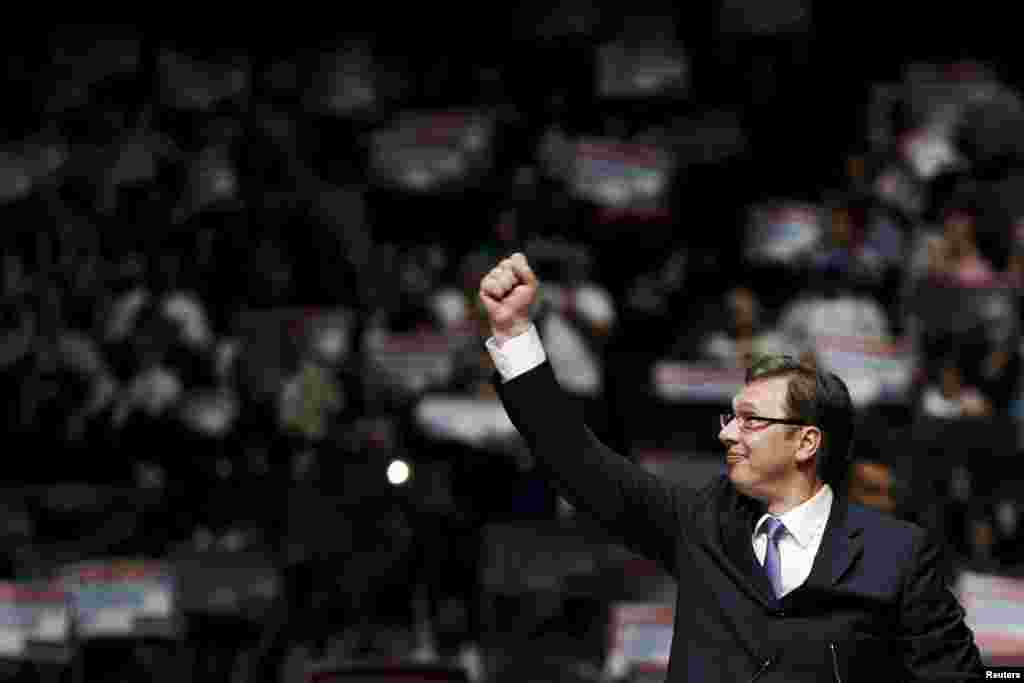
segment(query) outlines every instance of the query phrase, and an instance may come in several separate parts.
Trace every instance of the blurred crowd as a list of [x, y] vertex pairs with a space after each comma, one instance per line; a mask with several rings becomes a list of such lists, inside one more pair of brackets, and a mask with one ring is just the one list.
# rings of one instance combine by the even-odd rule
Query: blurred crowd
[[[646, 422], [631, 416], [657, 397], [651, 369], [661, 362], [725, 376], [758, 352], [787, 352], [836, 367], [850, 382], [866, 436], [847, 480], [854, 497], [946, 532], [961, 562], [1010, 573], [1018, 567], [1016, 468], [1020, 397], [1024, 99], [999, 66], [971, 60], [906, 62], [847, 94], [852, 115], [823, 116], [806, 101], [806, 91], [829, 73], [816, 63], [808, 4], [796, 0], [763, 12], [729, 1], [710, 14], [718, 50], [686, 34], [679, 16], [609, 17], [586, 3], [560, 4], [530, 35], [436, 52], [366, 32], [314, 45], [230, 48], [116, 28], [58, 29], [33, 52], [7, 58], [3, 136], [0, 146], [3, 277], [0, 351], [7, 445], [4, 491], [75, 482], [159, 493], [162, 502], [132, 535], [80, 545], [80, 552], [165, 554], [172, 548], [268, 551], [288, 577], [292, 640], [322, 655], [340, 631], [350, 652], [395, 651], [399, 638], [379, 624], [413, 625], [407, 649], [425, 662], [451, 652], [479, 671], [478, 550], [486, 524], [571, 515], [538, 474], [496, 407], [476, 290], [482, 274], [509, 251], [524, 250], [544, 282], [537, 323], [561, 383], [584, 402], [594, 431], [627, 454]], [[712, 432], [709, 421], [683, 401], [664, 430]], [[63, 539], [60, 528], [21, 529], [39, 545]], [[5, 541], [9, 579], [27, 560]], [[1008, 464], [993, 475], [975, 459]]]

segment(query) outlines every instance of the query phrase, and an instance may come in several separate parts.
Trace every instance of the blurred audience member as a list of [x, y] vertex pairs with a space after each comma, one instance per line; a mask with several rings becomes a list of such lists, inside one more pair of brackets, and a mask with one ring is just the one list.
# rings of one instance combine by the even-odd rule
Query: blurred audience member
[[951, 210], [944, 218], [941, 239], [930, 243], [929, 273], [933, 279], [965, 287], [989, 286], [997, 283], [997, 274], [991, 262], [981, 252], [975, 239], [975, 217], [969, 210]]
[[965, 385], [963, 373], [955, 357], [948, 357], [939, 370], [937, 381], [928, 383], [922, 392], [920, 407], [922, 414], [936, 418], [985, 417], [991, 415], [993, 410], [991, 402], [979, 389], [973, 386]]
[[[849, 163], [847, 183], [821, 227], [818, 206], [777, 212], [782, 279], [745, 272], [728, 282], [744, 202], [789, 194], [816, 196], [831, 142], [793, 157], [793, 143], [818, 110], [801, 106], [810, 82], [811, 2], [796, 0], [763, 4], [729, 0], [704, 17], [716, 24], [718, 74], [695, 56], [693, 77], [717, 107], [736, 105], [746, 129], [727, 112], [728, 141], [749, 138], [755, 156], [720, 164], [719, 143], [689, 129], [717, 111], [661, 115], [661, 99], [596, 109], [584, 74], [594, 66], [578, 45], [599, 48], [587, 17], [547, 74], [525, 67], [521, 83], [510, 82], [497, 54], [487, 55], [460, 80], [452, 60], [385, 59], [374, 38], [356, 40], [341, 51], [190, 49], [151, 39], [108, 42], [87, 30], [74, 50], [56, 33], [36, 57], [13, 57], [7, 78], [11, 103], [0, 131], [0, 218], [3, 222], [0, 309], [0, 387], [8, 397], [1, 420], [20, 450], [57, 456], [19, 459], [9, 472], [12, 485], [80, 478], [161, 490], [166, 507], [145, 546], [157, 553], [179, 539], [213, 550], [243, 549], [252, 537], [238, 533], [250, 519], [262, 519], [286, 556], [296, 544], [303, 552], [285, 562], [298, 639], [328, 640], [334, 629], [354, 628], [359, 637], [350, 653], [402, 656], [403, 638], [373, 622], [382, 616], [405, 619], [410, 593], [426, 589], [435, 641], [425, 660], [460, 651], [471, 672], [479, 673], [478, 538], [490, 515], [553, 517], [555, 493], [530, 485], [533, 464], [516, 442], [503, 437], [464, 451], [427, 439], [453, 470], [444, 515], [382, 478], [380, 457], [424, 455], [398, 448], [414, 429], [405, 423], [369, 437], [367, 423], [399, 423], [425, 388], [463, 400], [493, 402], [492, 361], [481, 345], [459, 346], [481, 322], [477, 286], [493, 261], [523, 248], [545, 281], [536, 321], [557, 377], [584, 402], [590, 427], [623, 450], [635, 434], [606, 415], [636, 410], [648, 397], [637, 379], [662, 352], [732, 368], [763, 352], [810, 355], [829, 337], [885, 344], [906, 327], [920, 334], [924, 374], [913, 413], [948, 426], [990, 429], [1020, 395], [1019, 293], [1001, 285], [1024, 285], [1024, 248], [1010, 246], [1020, 217], [1020, 97], [991, 77], [936, 75], [897, 93], [886, 134], [863, 142], [872, 149]], [[424, 196], [375, 191], [367, 166], [373, 133], [394, 112], [418, 106], [485, 106], [496, 116], [494, 165], [470, 192]], [[602, 131], [612, 137], [657, 145], [685, 139], [678, 169], [689, 187], [685, 221], [611, 226], [572, 194], [578, 139]], [[978, 565], [995, 571], [1022, 558], [1017, 516], [1023, 507], [1008, 491], [988, 501], [935, 488], [936, 508], [955, 496], [972, 514], [945, 532]], [[262, 346], [233, 338], [241, 310], [355, 308], [358, 330], [313, 326], [297, 352], [288, 333], [264, 335]], [[886, 459], [888, 431], [851, 463], [849, 497], [888, 513], [914, 518], [903, 498], [904, 462]], [[430, 365], [430, 380], [410, 388], [368, 360], [366, 330], [383, 333], [383, 354], [396, 366]], [[910, 289], [939, 291], [935, 315], [919, 327], [896, 306], [894, 279]], [[959, 139], [928, 140], [918, 107], [933, 116], [966, 114]], [[696, 166], [727, 180], [732, 199], [723, 215], [719, 191], [701, 199]], [[951, 313], [943, 295], [968, 289], [978, 296]], [[966, 158], [971, 168], [943, 167], [936, 153]], [[469, 239], [481, 221], [492, 229], [484, 241]], [[558, 13], [571, 25], [594, 9]], [[940, 437], [923, 448], [964, 449]], [[324, 519], [337, 522], [338, 534], [323, 535]], [[1000, 436], [991, 451], [1017, 448]], [[658, 17], [654, 33], [675, 30]], [[696, 311], [703, 296], [715, 312]]]
[[895, 475], [891, 466], [885, 463], [866, 460], [856, 460], [852, 463], [849, 477], [848, 492], [851, 501], [891, 514], [897, 510], [897, 500], [895, 494]]
[[966, 539], [967, 556], [964, 560], [967, 568], [973, 571], [985, 573], [997, 573], [1000, 569], [997, 553], [998, 541], [998, 534], [994, 523], [990, 515], [983, 505], [975, 504], [970, 507], [966, 521]]
[[881, 245], [869, 239], [868, 230], [872, 227], [876, 227], [876, 232], [873, 236], [880, 241], [885, 237], [877, 233], [879, 227], [870, 225], [870, 214], [866, 206], [853, 202], [845, 202], [832, 208], [824, 241], [819, 250], [811, 258], [811, 268], [818, 271], [836, 270], [848, 279], [876, 283], [880, 283], [884, 276], [887, 265], [885, 256], [880, 249]]
[[788, 347], [784, 336], [763, 321], [760, 303], [754, 291], [747, 286], [737, 286], [730, 289], [724, 296], [725, 309], [729, 318], [725, 328], [711, 332], [701, 341], [699, 352], [702, 358], [709, 360], [725, 367], [745, 367], [750, 358], [764, 354], [786, 353]]

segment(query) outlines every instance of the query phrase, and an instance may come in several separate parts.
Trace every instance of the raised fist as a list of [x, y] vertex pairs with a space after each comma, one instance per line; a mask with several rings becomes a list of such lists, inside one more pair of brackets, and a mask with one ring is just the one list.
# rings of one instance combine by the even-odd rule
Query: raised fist
[[516, 252], [500, 262], [482, 278], [479, 293], [480, 298], [486, 308], [493, 336], [499, 344], [528, 330], [531, 323], [530, 312], [537, 296], [538, 288], [538, 281], [523, 253]]

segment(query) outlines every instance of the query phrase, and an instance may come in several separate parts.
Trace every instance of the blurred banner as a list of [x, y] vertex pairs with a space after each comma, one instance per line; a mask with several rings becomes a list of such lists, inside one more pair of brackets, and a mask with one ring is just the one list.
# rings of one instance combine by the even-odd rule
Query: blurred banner
[[0, 659], [27, 661], [67, 663], [71, 658], [73, 649], [71, 612], [68, 597], [64, 592], [54, 587], [36, 582], [5, 582], [0, 582]]
[[879, 404], [901, 404], [909, 400], [918, 361], [909, 337], [892, 343], [877, 339], [850, 337], [822, 336], [814, 339], [814, 351], [819, 367], [837, 374], [847, 383], [854, 405], [858, 407]]
[[482, 111], [465, 110], [419, 112], [411, 111], [399, 115], [393, 122], [373, 134], [371, 153], [371, 173], [378, 184], [418, 193], [428, 193], [454, 190], [479, 181], [491, 168], [494, 127], [494, 117]]
[[415, 409], [416, 422], [425, 433], [437, 439], [454, 441], [481, 448], [491, 442], [518, 439], [519, 435], [499, 400], [475, 398], [459, 395], [437, 394], [428, 394], [421, 399]]
[[611, 138], [583, 138], [576, 142], [571, 174], [567, 181], [573, 193], [577, 198], [592, 202], [600, 206], [643, 215], [658, 211], [667, 211], [670, 197], [671, 183], [676, 163], [671, 152], [659, 146], [619, 141]]
[[597, 64], [597, 90], [601, 96], [611, 98], [640, 98], [656, 96], [683, 97], [688, 94], [689, 63], [681, 48], [673, 43], [652, 41], [647, 43], [631, 44], [624, 41], [614, 41], [601, 46], [598, 51]]
[[[816, 338], [814, 350], [819, 367], [840, 375], [848, 385], [855, 406], [864, 406], [877, 404], [902, 403], [909, 399], [917, 358], [909, 340], [902, 340], [892, 343], [874, 339], [829, 336]], [[656, 397], [667, 402], [716, 403], [727, 405], [735, 394], [742, 388], [745, 371], [742, 367], [724, 368], [707, 364], [662, 360], [652, 365], [652, 384]]]
[[73, 611], [76, 635], [81, 639], [110, 638], [179, 638], [183, 632], [178, 601], [178, 586], [173, 569], [167, 563], [151, 560], [119, 559], [107, 559], [72, 564], [61, 570], [56, 584], [69, 595]]
[[477, 340], [476, 334], [421, 331], [405, 333], [392, 332], [380, 329], [368, 331], [364, 340], [364, 346], [369, 362], [391, 379], [396, 385], [410, 391], [417, 392], [448, 383], [453, 374], [458, 353]]
[[957, 595], [966, 613], [966, 621], [972, 628], [984, 661], [989, 665], [1012, 666], [1024, 666], [1024, 579], [984, 574], [966, 571], [959, 576], [956, 588]]
[[753, 206], [750, 211], [746, 237], [746, 259], [753, 263], [786, 265], [792, 264], [809, 255], [820, 241], [823, 231], [820, 207], [800, 202], [775, 202]]
[[744, 368], [721, 368], [715, 365], [663, 360], [655, 363], [652, 367], [652, 383], [656, 396], [666, 402], [677, 402], [720, 403], [726, 406], [735, 394], [742, 388], [745, 374]]
[[612, 679], [621, 679], [636, 673], [663, 674], [667, 672], [673, 634], [674, 610], [671, 604], [649, 603], [613, 603], [609, 611], [609, 641], [605, 664], [605, 674]]

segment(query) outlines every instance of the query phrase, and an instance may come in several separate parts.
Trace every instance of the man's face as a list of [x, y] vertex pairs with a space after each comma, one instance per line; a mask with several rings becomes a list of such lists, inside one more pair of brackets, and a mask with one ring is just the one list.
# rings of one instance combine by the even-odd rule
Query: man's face
[[[799, 477], [797, 465], [802, 456], [806, 460], [806, 453], [799, 453], [803, 428], [771, 423], [755, 423], [745, 430], [740, 428], [741, 419], [735, 419], [720, 430], [719, 439], [726, 447], [727, 470], [730, 480], [741, 493], [760, 500], [769, 501], [783, 495]], [[756, 416], [781, 419], [792, 417], [784, 410], [789, 378], [783, 376], [756, 380], [746, 385], [733, 400], [733, 412], [739, 416]]]

